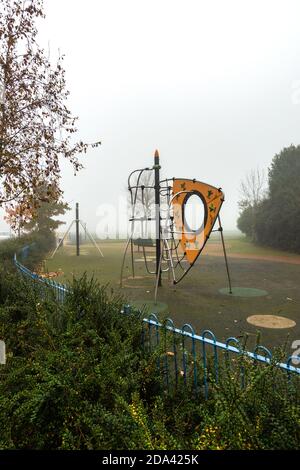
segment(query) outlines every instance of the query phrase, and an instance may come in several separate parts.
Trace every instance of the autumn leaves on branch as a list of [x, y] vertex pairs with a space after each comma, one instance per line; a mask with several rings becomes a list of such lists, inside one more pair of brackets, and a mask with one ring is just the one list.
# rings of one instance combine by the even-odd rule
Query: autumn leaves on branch
[[12, 220], [14, 211], [16, 216], [33, 213], [40, 202], [61, 200], [62, 192], [60, 185], [60, 169], [59, 162], [62, 157], [69, 160], [76, 173], [82, 166], [78, 159], [79, 155], [86, 152], [89, 146], [98, 147], [101, 143], [88, 144], [76, 139], [77, 130], [76, 125], [77, 117], [73, 116], [67, 105], [68, 92], [66, 88], [65, 73], [63, 66], [63, 56], [59, 57], [55, 65], [51, 63], [44, 50], [40, 48], [37, 42], [37, 32], [36, 21], [44, 17], [42, 0], [0, 0], [0, 92], [0, 206], [5, 206], [9, 211]]

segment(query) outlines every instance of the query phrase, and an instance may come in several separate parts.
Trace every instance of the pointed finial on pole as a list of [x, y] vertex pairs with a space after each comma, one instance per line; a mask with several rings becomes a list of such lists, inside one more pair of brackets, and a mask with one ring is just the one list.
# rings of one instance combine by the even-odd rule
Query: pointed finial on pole
[[154, 155], [154, 167], [153, 167], [155, 170], [156, 166], [159, 170], [160, 168], [160, 162], [159, 164], [160, 160], [159, 152], [156, 148]]

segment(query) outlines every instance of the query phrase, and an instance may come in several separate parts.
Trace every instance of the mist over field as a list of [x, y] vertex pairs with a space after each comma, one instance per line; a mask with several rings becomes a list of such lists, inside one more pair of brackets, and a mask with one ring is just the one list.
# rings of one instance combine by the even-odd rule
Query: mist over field
[[[253, 168], [267, 168], [275, 154], [284, 147], [298, 143], [300, 115], [300, 31], [298, 25], [300, 10], [299, 2], [255, 1], [250, 2], [226, 1], [201, 2], [190, 0], [184, 3], [174, 0], [143, 2], [135, 0], [85, 1], [45, 0], [46, 21], [41, 21], [39, 40], [54, 60], [58, 50], [65, 55], [64, 63], [68, 87], [71, 93], [69, 103], [73, 112], [79, 116], [78, 126], [82, 139], [89, 141], [102, 140], [102, 147], [90, 151], [82, 159], [85, 169], [74, 176], [71, 165], [61, 161], [64, 196], [72, 209], [63, 218], [69, 224], [74, 217], [75, 202], [80, 202], [81, 216], [94, 233], [101, 217], [103, 204], [117, 206], [120, 197], [125, 197], [127, 176], [132, 169], [152, 165], [154, 149], [159, 148], [164, 176], [195, 178], [223, 188], [226, 199], [222, 212], [224, 230], [235, 230], [238, 215], [239, 185], [246, 172]], [[6, 230], [7, 226], [1, 217], [0, 230]]]

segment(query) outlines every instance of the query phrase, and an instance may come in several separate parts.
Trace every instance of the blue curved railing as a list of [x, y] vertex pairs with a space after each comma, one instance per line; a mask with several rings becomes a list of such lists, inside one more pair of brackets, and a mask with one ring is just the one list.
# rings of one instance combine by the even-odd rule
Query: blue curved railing
[[[289, 355], [286, 363], [275, 361], [270, 350], [261, 345], [257, 345], [253, 352], [245, 350], [239, 340], [234, 337], [229, 337], [224, 343], [219, 341], [211, 330], [203, 330], [200, 335], [196, 333], [193, 327], [187, 323], [180, 329], [175, 327], [173, 320], [169, 318], [162, 324], [155, 314], [151, 313], [148, 317], [142, 319], [142, 346], [152, 352], [163, 344], [164, 350], [163, 358], [157, 357], [157, 367], [163, 374], [167, 389], [169, 389], [172, 383], [176, 386], [182, 377], [184, 385], [191, 381], [196, 395], [202, 388], [207, 399], [209, 391], [209, 384], [213, 381], [218, 384], [220, 366], [219, 353], [223, 352], [226, 360], [231, 368], [230, 354], [255, 363], [261, 363], [267, 365], [273, 364], [287, 374], [288, 382], [292, 376], [300, 377], [300, 367], [295, 367], [294, 363], [300, 366], [300, 356]], [[60, 302], [64, 302], [66, 295], [70, 290], [67, 286], [39, 276], [20, 263], [15, 254], [14, 261], [15, 265], [19, 272], [40, 285], [54, 292], [56, 299]], [[241, 388], [245, 387], [246, 379], [243, 364], [240, 364]], [[120, 314], [132, 314], [134, 310], [130, 305], [125, 305]], [[190, 351], [187, 346], [188, 341], [192, 342]], [[208, 367], [208, 361], [212, 361], [212, 366]], [[172, 368], [169, 360], [174, 362]], [[168, 333], [169, 341], [165, 341]], [[171, 352], [166, 350], [172, 348]]]
[[26, 267], [18, 261], [16, 253], [14, 256], [14, 263], [19, 272], [26, 276], [27, 278], [31, 279], [47, 289], [48, 287], [54, 293], [55, 297], [59, 302], [63, 302], [67, 293], [69, 291], [67, 286], [56, 282], [48, 278], [44, 278], [33, 272]]
[[[228, 338], [225, 343], [218, 341], [214, 333], [209, 330], [203, 330], [200, 335], [196, 333], [191, 325], [186, 324], [180, 329], [175, 327], [174, 323], [171, 319], [167, 319], [163, 324], [159, 321], [155, 314], [151, 313], [148, 318], [143, 318], [143, 344], [151, 350], [161, 344], [161, 337], [160, 332], [166, 331], [173, 339], [168, 344], [172, 351], [163, 351], [164, 364], [159, 363], [159, 368], [163, 369], [163, 373], [167, 387], [169, 389], [172, 368], [169, 362], [172, 358], [175, 371], [173, 374], [173, 381], [175, 385], [178, 383], [178, 376], [182, 376], [184, 384], [187, 384], [188, 369], [190, 366], [190, 379], [193, 383], [194, 391], [198, 394], [202, 386], [206, 399], [208, 396], [210, 382], [218, 383], [219, 378], [220, 360], [219, 355], [222, 351], [230, 365], [229, 357], [230, 353], [253, 363], [261, 363], [267, 365], [273, 365], [280, 369], [287, 374], [288, 381], [292, 376], [300, 377], [300, 367], [295, 367], [292, 363], [300, 364], [300, 356], [289, 356], [286, 363], [276, 361], [273, 357], [271, 351], [265, 347], [260, 345], [256, 346], [253, 352], [245, 350], [238, 339], [233, 337]], [[244, 388], [246, 383], [245, 364], [241, 362], [238, 366], [240, 371], [240, 375], [241, 387]], [[132, 308], [127, 304], [122, 313], [130, 314]], [[187, 339], [191, 341], [191, 347], [189, 352], [186, 346]], [[208, 366], [209, 359], [212, 364]], [[174, 340], [177, 336], [178, 341]]]

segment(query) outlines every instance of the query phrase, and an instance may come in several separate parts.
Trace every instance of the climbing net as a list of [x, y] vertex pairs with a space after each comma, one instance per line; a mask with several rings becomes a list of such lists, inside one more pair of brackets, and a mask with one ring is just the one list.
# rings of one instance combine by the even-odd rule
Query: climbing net
[[[225, 196], [220, 189], [195, 180], [191, 180], [176, 178], [159, 179], [159, 166], [156, 161], [154, 167], [135, 170], [128, 177], [128, 187], [130, 198], [131, 213], [130, 218], [130, 234], [126, 246], [123, 259], [121, 273], [121, 284], [122, 286], [125, 259], [130, 248], [132, 274], [135, 278], [134, 255], [134, 247], [138, 245], [138, 250], [142, 249], [143, 259], [147, 273], [156, 276], [155, 291], [155, 297], [163, 273], [168, 273], [168, 278], [173, 284], [177, 284], [184, 278], [194, 265], [198, 257], [202, 251], [212, 231], [218, 231], [221, 233], [230, 290], [231, 286], [220, 217], [219, 213]], [[196, 226], [191, 227], [187, 219], [188, 205], [193, 195], [201, 202], [203, 209], [203, 215], [198, 217]], [[155, 266], [153, 266], [153, 251], [149, 253], [148, 247], [155, 248]], [[219, 227], [214, 230], [215, 221], [219, 222]]]

